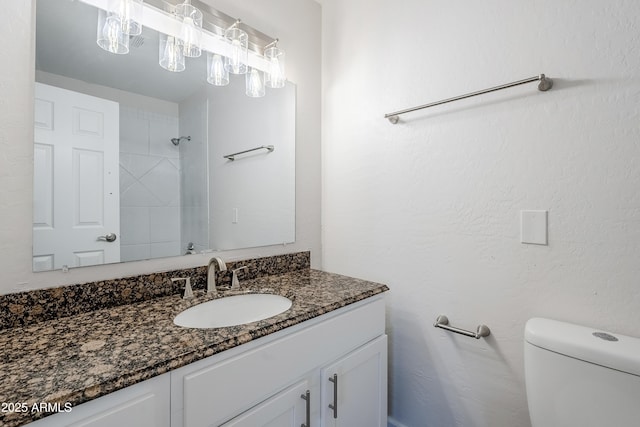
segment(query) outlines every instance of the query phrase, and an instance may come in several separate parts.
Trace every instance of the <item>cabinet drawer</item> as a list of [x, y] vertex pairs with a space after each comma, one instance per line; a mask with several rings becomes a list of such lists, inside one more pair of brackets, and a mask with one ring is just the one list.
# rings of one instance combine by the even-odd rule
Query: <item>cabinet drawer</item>
[[184, 411], [182, 419], [184, 427], [199, 427], [219, 425], [284, 388], [313, 369], [354, 349], [384, 333], [385, 306], [383, 299], [377, 299], [366, 304], [305, 328], [283, 336], [271, 342], [222, 361], [212, 356], [212, 365], [192, 370], [184, 369], [172, 372], [172, 383], [181, 382], [183, 393], [181, 402], [172, 402], [172, 412]]

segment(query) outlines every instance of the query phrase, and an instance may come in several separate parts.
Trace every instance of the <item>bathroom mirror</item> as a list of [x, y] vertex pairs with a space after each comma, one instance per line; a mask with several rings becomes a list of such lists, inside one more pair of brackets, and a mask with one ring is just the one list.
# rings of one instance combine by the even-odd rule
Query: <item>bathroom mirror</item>
[[[295, 86], [289, 81], [283, 89], [269, 89], [261, 99], [245, 96], [245, 75], [231, 75], [229, 86], [217, 87], [206, 83], [207, 56], [186, 59], [186, 70], [175, 74], [159, 67], [159, 33], [146, 27], [140, 36], [130, 37], [129, 54], [117, 56], [102, 49], [96, 44], [98, 9], [76, 0], [38, 0], [36, 6], [36, 65], [34, 143], [34, 198], [33, 271], [42, 271], [189, 254], [212, 250], [226, 250], [294, 242], [295, 238]], [[249, 150], [231, 160], [223, 156]]]

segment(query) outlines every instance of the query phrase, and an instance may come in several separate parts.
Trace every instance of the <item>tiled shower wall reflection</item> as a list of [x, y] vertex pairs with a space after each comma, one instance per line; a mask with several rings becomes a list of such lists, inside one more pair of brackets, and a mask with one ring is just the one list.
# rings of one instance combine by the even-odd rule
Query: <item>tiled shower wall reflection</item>
[[149, 112], [120, 105], [120, 164], [121, 260], [128, 261], [179, 255], [180, 251], [180, 183], [179, 148], [171, 143], [171, 139], [179, 136], [178, 117]]
[[180, 143], [181, 164], [185, 165], [181, 170], [181, 236], [183, 253], [187, 251], [188, 244], [192, 243], [195, 251], [199, 252], [210, 248], [209, 237], [208, 160], [208, 127], [207, 123], [208, 105], [206, 92], [200, 91], [179, 103], [179, 126], [183, 135], [188, 135], [192, 139], [187, 143]]

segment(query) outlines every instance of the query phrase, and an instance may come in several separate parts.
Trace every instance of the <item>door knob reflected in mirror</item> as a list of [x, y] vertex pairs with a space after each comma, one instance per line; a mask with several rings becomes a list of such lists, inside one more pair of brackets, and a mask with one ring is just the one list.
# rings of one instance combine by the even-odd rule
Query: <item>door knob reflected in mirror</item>
[[113, 242], [117, 239], [117, 237], [115, 233], [110, 233], [104, 236], [100, 236], [96, 239], [100, 241]]

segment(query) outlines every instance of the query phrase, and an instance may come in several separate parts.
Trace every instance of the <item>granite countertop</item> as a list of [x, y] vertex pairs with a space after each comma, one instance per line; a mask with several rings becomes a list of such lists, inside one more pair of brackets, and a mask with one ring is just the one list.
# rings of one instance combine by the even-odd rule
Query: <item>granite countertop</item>
[[[141, 302], [88, 312], [26, 326], [3, 330], [0, 339], [0, 403], [27, 403], [30, 409], [33, 404], [52, 403], [76, 405], [139, 382], [321, 315], [388, 290], [385, 285], [310, 269], [303, 269], [241, 282], [241, 293], [260, 292], [278, 294], [290, 298], [293, 302], [292, 307], [283, 313], [267, 319], [249, 324], [223, 328], [205, 329], [182, 328], [173, 324], [173, 318], [184, 309], [213, 298], [202, 291], [196, 291], [193, 299], [183, 300], [177, 295], [161, 297]], [[19, 426], [47, 415], [40, 412], [10, 412], [4, 408], [0, 413], [0, 426]], [[221, 295], [232, 295], [231, 291], [223, 291]]]

